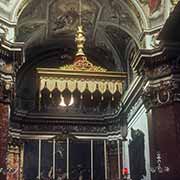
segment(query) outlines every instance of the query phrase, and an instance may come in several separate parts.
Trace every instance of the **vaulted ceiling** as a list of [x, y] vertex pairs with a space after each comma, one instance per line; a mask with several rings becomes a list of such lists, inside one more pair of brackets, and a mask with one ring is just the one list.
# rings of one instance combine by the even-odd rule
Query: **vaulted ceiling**
[[[133, 46], [140, 46], [140, 42], [139, 40], [144, 28], [146, 29], [147, 23], [142, 10], [139, 5], [139, 1], [109, 0], [82, 0], [82, 21], [86, 34], [87, 41], [86, 44], [86, 48], [92, 58], [96, 58], [96, 54], [102, 55], [102, 59], [109, 59], [109, 66], [116, 67], [117, 70], [126, 71], [126, 64], [127, 48], [133, 44]], [[52, 48], [52, 43], [57, 44], [63, 42], [69, 42], [65, 48], [71, 47], [73, 48], [74, 35], [79, 21], [79, 5], [78, 0], [4, 0], [0, 0], [0, 15], [9, 20], [17, 23], [15, 33], [15, 41], [25, 42], [25, 48], [28, 49], [41, 46], [50, 43]]]

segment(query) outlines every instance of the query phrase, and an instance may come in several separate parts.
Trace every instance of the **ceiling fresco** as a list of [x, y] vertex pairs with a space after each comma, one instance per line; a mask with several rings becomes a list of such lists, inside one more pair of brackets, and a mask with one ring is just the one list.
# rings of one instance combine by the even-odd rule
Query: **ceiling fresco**
[[[174, 6], [178, 3], [179, 0], [127, 0], [129, 1], [121, 0], [104, 0], [105, 1], [99, 0], [95, 0], [98, 2], [103, 5], [108, 3], [106, 2], [108, 1], [109, 5], [110, 6], [114, 7], [115, 13], [114, 11], [114, 15], [115, 17], [117, 13], [118, 14], [115, 9], [118, 9], [117, 2], [122, 3], [128, 4], [132, 7], [130, 7], [133, 12], [139, 19], [143, 25], [143, 27], [146, 23], [142, 21], [151, 21], [152, 19], [156, 19], [163, 16], [167, 12], [162, 10], [170, 8], [172, 10]], [[0, 0], [0, 17], [2, 17], [7, 20], [9, 20], [13, 22], [15, 22], [18, 20], [19, 16], [26, 6], [34, 0]], [[142, 20], [144, 15], [146, 15], [146, 19]], [[49, 0], [47, 1], [51, 3], [54, 0]], [[150, 26], [153, 24], [149, 22]], [[138, 7], [141, 6], [142, 10]], [[164, 20], [160, 22], [163, 23], [165, 19]], [[35, 2], [39, 2], [39, 0], [38, 1]], [[46, 0], [44, 0], [45, 3]]]
[[139, 0], [142, 8], [143, 8], [144, 11], [146, 15], [149, 19], [150, 21], [150, 25], [153, 26], [158, 26], [162, 24], [163, 22], [164, 24], [164, 17], [165, 17], [167, 12], [166, 11], [165, 12], [166, 6], [168, 6], [167, 2], [169, 1], [166, 0]]
[[[79, 5], [78, 1], [70, 0], [56, 0], [58, 1], [53, 1], [49, 6], [49, 14], [48, 19], [49, 17], [48, 26], [48, 33], [51, 35], [57, 35], [63, 33], [65, 34], [70, 33], [74, 33], [75, 32], [79, 22]], [[94, 27], [99, 10], [97, 6], [93, 1], [85, 0], [84, 0], [81, 8], [81, 12], [82, 16], [81, 17], [83, 26], [87, 32], [94, 29]]]
[[[140, 41], [143, 32], [151, 26], [155, 27], [163, 23], [167, 12], [163, 10], [167, 7], [168, 3], [174, 4], [178, 1], [172, 0], [138, 0], [134, 1], [116, 0], [82, 0], [81, 16], [83, 25], [86, 35], [86, 48], [93, 49], [97, 49], [102, 52], [107, 51], [112, 64], [124, 66], [123, 61], [128, 43], [133, 39], [138, 47], [146, 46]], [[6, 12], [3, 17], [12, 21], [16, 22], [14, 37], [16, 42], [25, 42], [25, 48], [41, 45], [46, 41], [59, 41], [63, 39], [67, 39], [74, 40], [74, 36], [79, 20], [79, 0], [5, 0], [0, 0], [0, 9], [4, 10], [0, 12], [0, 17], [2, 12]], [[118, 62], [122, 60], [122, 64]]]
[[[22, 13], [19, 18], [18, 23], [16, 30], [16, 41], [26, 41], [29, 36], [34, 36], [32, 34], [37, 30], [41, 29], [41, 35], [47, 34], [44, 38], [55, 37], [62, 35], [73, 35], [75, 31], [79, 21], [79, 5], [78, 1], [72, 0], [55, 0], [51, 1], [47, 0], [41, 0], [37, 1], [32, 1], [25, 9]], [[134, 35], [137, 40], [140, 34], [140, 25], [136, 23], [135, 18], [129, 11], [129, 9], [122, 4], [115, 0], [112, 1], [108, 0], [103, 0], [103, 4], [101, 0], [97, 1], [97, 0], [92, 1], [88, 0], [84, 0], [82, 4], [81, 14], [82, 23], [87, 35], [87, 38], [94, 40], [96, 33], [97, 28], [101, 26], [105, 27], [108, 25], [113, 24], [121, 29], [124, 29], [129, 34]]]

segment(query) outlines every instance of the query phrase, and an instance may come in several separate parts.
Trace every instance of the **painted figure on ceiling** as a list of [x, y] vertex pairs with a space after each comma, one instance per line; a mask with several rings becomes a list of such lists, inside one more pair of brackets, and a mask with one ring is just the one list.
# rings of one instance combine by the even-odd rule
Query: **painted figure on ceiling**
[[151, 15], [153, 13], [157, 10], [158, 10], [158, 9], [161, 4], [161, 0], [148, 0], [148, 3], [150, 10]]
[[159, 7], [161, 3], [161, 0], [139, 0], [141, 4], [142, 4], [146, 5], [147, 3], [150, 10], [150, 12], [151, 14], [156, 11]]
[[168, 0], [164, 1], [166, 0], [139, 0], [140, 2], [143, 6], [144, 11], [146, 12], [148, 17], [152, 20], [157, 18], [164, 14], [165, 2]]

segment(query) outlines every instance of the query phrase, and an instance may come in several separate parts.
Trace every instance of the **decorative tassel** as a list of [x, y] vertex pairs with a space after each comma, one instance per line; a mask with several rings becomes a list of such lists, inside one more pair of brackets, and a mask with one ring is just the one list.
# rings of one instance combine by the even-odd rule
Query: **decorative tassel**
[[101, 101], [105, 100], [104, 99], [104, 96], [101, 96]]
[[80, 96], [81, 101], [83, 98], [82, 93]]
[[93, 95], [91, 93], [91, 100], [93, 100]]

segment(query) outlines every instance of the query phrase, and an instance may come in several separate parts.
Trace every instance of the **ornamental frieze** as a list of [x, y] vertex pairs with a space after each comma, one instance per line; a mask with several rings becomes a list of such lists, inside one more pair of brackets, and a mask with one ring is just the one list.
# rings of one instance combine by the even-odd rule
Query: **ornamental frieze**
[[39, 124], [37, 125], [23, 125], [22, 130], [23, 131], [36, 131], [38, 132], [45, 131], [49, 132], [51, 130], [53, 132], [64, 132], [81, 133], [106, 133], [107, 131], [107, 130], [106, 126], [90, 126], [86, 125], [88, 126], [78, 125], [65, 125], [61, 126], [53, 125], [55, 126], [51, 125], [47, 126], [48, 125]]
[[143, 95], [142, 95], [144, 103], [147, 109], [148, 109], [153, 106], [158, 106], [165, 105], [171, 103], [175, 101], [180, 101], [180, 86], [179, 82], [177, 82], [173, 80], [169, 80], [163, 81], [163, 80], [156, 83], [151, 82], [153, 81], [148, 81], [144, 87], [143, 91]]

